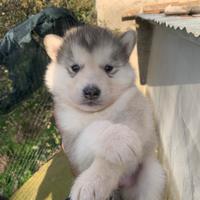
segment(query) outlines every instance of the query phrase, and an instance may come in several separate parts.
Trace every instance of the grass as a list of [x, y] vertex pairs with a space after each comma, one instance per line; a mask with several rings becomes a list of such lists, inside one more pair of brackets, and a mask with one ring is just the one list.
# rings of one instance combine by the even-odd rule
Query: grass
[[[52, 112], [52, 100], [44, 87], [41, 87], [25, 100], [14, 107], [12, 111], [7, 114], [1, 114], [0, 117], [0, 194], [8, 198], [23, 184], [46, 162], [57, 152], [60, 147], [61, 139], [55, 124]], [[79, 21], [95, 24], [96, 22], [96, 17], [94, 4], [93, 0], [43, 0], [0, 0], [0, 39], [15, 25], [19, 24], [31, 15], [36, 13], [47, 7], [55, 6], [58, 7], [63, 7], [72, 10]], [[4, 95], [6, 95], [12, 91], [12, 83], [9, 79], [8, 72], [5, 66], [0, 66], [0, 102]]]
[[2, 38], [5, 34], [8, 31], [15, 25], [20, 23], [29, 17], [30, 15], [35, 14], [39, 12], [43, 9], [49, 7], [62, 7], [70, 10], [74, 13], [78, 20], [83, 22], [86, 23], [95, 24], [96, 22], [95, 1], [96, 0], [1, 0], [0, 3], [0, 38]]
[[0, 193], [8, 197], [20, 186], [31, 177], [33, 173], [55, 153], [60, 147], [60, 135], [59, 135], [54, 122], [52, 114], [52, 103], [49, 96], [44, 88], [41, 88], [34, 93], [25, 101], [16, 107], [13, 111], [6, 115], [0, 117], [0, 157], [4, 158], [4, 162], [0, 161], [2, 172], [0, 175]]

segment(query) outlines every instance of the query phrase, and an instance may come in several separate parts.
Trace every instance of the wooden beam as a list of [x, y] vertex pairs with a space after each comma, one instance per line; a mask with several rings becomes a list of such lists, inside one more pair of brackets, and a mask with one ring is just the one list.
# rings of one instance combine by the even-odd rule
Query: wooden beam
[[198, 10], [199, 12], [200, 0], [191, 0], [189, 1], [172, 1], [161, 3], [154, 2], [150, 3], [147, 3], [142, 6], [137, 6], [134, 8], [130, 9], [126, 11], [125, 12], [122, 16], [122, 21], [128, 20], [132, 20], [136, 18], [136, 16], [143, 13], [148, 14], [155, 14], [164, 13], [166, 8], [169, 6], [174, 7], [178, 7], [179, 10], [181, 6], [182, 7], [185, 9], [187, 8], [191, 9]]

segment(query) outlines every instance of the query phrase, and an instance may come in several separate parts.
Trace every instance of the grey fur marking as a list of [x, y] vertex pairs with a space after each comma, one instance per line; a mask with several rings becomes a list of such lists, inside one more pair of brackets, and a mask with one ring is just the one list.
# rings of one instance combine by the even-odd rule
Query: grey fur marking
[[103, 46], [108, 46], [108, 47], [113, 49], [113, 53], [111, 57], [112, 61], [117, 63], [119, 59], [122, 62], [128, 62], [129, 56], [131, 55], [128, 55], [126, 50], [126, 46], [124, 46], [120, 40], [120, 36], [114, 35], [110, 30], [96, 26], [87, 25], [83, 25], [73, 29], [72, 31], [68, 31], [65, 36], [64, 38], [64, 42], [58, 53], [58, 61], [62, 62], [66, 60], [66, 59], [70, 60], [69, 59], [73, 60], [73, 55], [71, 49], [73, 44], [75, 44], [79, 45], [91, 53], [95, 48], [100, 48]]

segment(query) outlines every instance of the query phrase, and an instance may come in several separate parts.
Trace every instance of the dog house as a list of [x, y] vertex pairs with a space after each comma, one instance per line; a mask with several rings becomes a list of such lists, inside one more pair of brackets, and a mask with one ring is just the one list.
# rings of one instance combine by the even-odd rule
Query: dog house
[[136, 21], [138, 25], [137, 31], [138, 33], [138, 51], [140, 78], [141, 84], [147, 84], [147, 92], [154, 106], [156, 123], [159, 136], [160, 147], [159, 156], [164, 166], [166, 167], [168, 175], [167, 199], [174, 200], [200, 200], [200, 17], [196, 16], [166, 16], [163, 14], [144, 14], [137, 16]]

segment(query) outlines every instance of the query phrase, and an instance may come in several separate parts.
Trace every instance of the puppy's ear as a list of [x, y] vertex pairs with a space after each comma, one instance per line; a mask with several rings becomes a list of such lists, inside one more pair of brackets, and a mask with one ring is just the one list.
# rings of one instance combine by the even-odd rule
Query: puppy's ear
[[63, 42], [63, 38], [59, 36], [52, 34], [48, 34], [50, 35], [46, 35], [44, 39], [44, 44], [46, 51], [48, 55], [52, 60], [52, 61], [56, 61], [56, 59], [58, 51], [60, 48]]
[[130, 30], [126, 32], [121, 35], [120, 40], [127, 55], [129, 57], [135, 45], [136, 41], [136, 32], [132, 30]]

